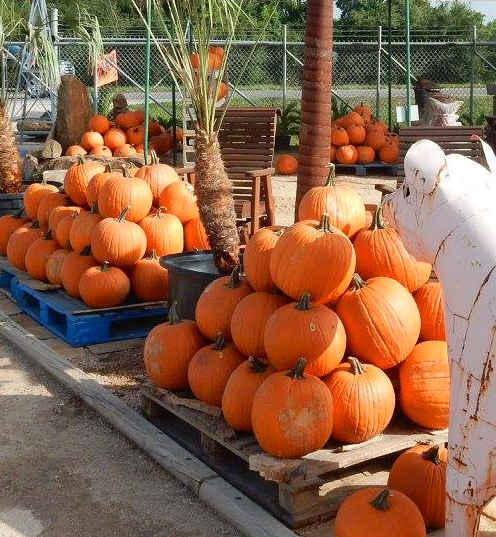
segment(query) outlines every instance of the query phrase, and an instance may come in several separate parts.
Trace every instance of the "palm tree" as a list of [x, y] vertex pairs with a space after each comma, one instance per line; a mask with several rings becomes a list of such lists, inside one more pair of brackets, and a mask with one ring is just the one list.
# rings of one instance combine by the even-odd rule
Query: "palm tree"
[[303, 82], [300, 135], [300, 150], [297, 183], [296, 206], [296, 213], [300, 200], [307, 190], [315, 186], [324, 184], [328, 174], [328, 170], [325, 166], [329, 163], [331, 141], [330, 140], [331, 118], [332, 39], [333, 23], [333, 0], [307, 0]]

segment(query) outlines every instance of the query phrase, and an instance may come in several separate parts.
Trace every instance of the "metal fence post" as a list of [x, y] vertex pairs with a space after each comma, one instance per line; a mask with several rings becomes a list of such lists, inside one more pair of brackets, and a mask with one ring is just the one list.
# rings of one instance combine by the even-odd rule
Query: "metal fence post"
[[145, 67], [145, 108], [144, 112], [145, 118], [144, 141], [144, 160], [146, 166], [148, 163], [149, 132], [149, 120], [150, 112], [149, 108], [150, 92], [150, 69], [151, 47], [151, 0], [147, 0], [147, 31], [146, 44]]
[[391, 26], [392, 22], [392, 11], [391, 0], [389, 0], [388, 3], [388, 126], [391, 131], [392, 127], [392, 30]]
[[376, 97], [376, 117], [380, 119], [380, 98], [381, 76], [381, 61], [382, 39], [382, 26], [378, 26], [378, 47], [377, 70], [377, 74]]
[[[53, 8], [51, 12], [51, 19], [50, 21], [51, 31], [54, 47], [58, 64], [60, 65], [59, 40], [58, 25], [59, 18], [58, 17], [58, 8]], [[50, 94], [51, 110], [51, 117], [52, 121], [56, 121], [57, 109], [57, 94]]]
[[284, 112], [287, 102], [287, 25], [283, 25], [283, 73], [282, 96], [282, 108]]
[[98, 77], [98, 73], [97, 64], [98, 60], [96, 56], [93, 59], [93, 81], [94, 97], [94, 101], [93, 105], [94, 115], [98, 115], [99, 105]]
[[410, 55], [410, 0], [405, 0], [405, 30], [406, 52], [406, 116], [406, 122], [409, 127], [411, 123], [410, 118], [410, 92], [411, 82], [410, 78], [411, 74]]
[[470, 115], [470, 124], [474, 126], [474, 92], [475, 70], [476, 49], [477, 33], [477, 29], [475, 25], [473, 27], [471, 62], [471, 68], [470, 91], [469, 111]]
[[0, 52], [1, 81], [2, 95], [2, 102], [6, 102], [7, 97], [7, 93], [6, 78], [7, 80], [6, 71], [6, 66], [7, 62], [5, 54], [3, 48]]

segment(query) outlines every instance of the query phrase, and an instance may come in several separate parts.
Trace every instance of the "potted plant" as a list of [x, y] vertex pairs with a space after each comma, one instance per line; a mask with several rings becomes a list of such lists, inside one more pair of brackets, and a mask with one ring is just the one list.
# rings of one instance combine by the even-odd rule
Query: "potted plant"
[[291, 142], [291, 137], [299, 134], [300, 124], [300, 111], [298, 107], [297, 101], [291, 101], [285, 108], [278, 119], [276, 130], [275, 145], [275, 150], [285, 150], [289, 149]]

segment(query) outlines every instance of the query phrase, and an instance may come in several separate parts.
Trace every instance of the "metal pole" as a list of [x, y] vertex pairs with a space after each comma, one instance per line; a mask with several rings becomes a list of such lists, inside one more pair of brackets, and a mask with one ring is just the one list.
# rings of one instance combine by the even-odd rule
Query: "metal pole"
[[[50, 19], [51, 33], [52, 37], [57, 60], [57, 63], [60, 64], [59, 38], [58, 29], [58, 8], [53, 8], [51, 12], [51, 21]], [[50, 113], [52, 121], [56, 122], [57, 108], [57, 94], [55, 93], [50, 95], [51, 113]]]
[[410, 118], [410, 92], [411, 86], [410, 75], [411, 71], [410, 58], [410, 0], [405, 0], [405, 30], [406, 52], [406, 67], [407, 71], [406, 76], [406, 122], [409, 127], [411, 123]]
[[98, 107], [99, 102], [98, 79], [98, 59], [96, 55], [95, 55], [93, 59], [93, 79], [94, 97], [94, 101], [93, 106], [94, 114], [97, 115], [99, 106]]
[[388, 126], [391, 131], [392, 127], [392, 27], [391, 29], [392, 21], [392, 0], [388, 0]]
[[1, 57], [0, 55], [1, 69], [1, 79], [2, 95], [2, 99], [5, 104], [7, 100], [7, 91], [6, 82], [7, 78], [6, 74], [6, 66], [7, 62], [4, 50], [3, 49], [0, 51]]
[[378, 49], [377, 70], [377, 74], [376, 97], [376, 117], [379, 118], [380, 116], [380, 98], [381, 76], [381, 62], [382, 40], [382, 26], [378, 26]]
[[148, 152], [149, 138], [148, 134], [149, 120], [149, 106], [150, 84], [150, 63], [151, 41], [151, 0], [147, 0], [147, 28], [146, 51], [145, 80], [145, 120], [144, 143], [144, 157], [145, 165], [148, 164]]
[[474, 126], [474, 93], [475, 71], [475, 64], [477, 52], [476, 49], [477, 33], [477, 29], [475, 25], [473, 27], [471, 65], [470, 93], [469, 109], [470, 117], [470, 124]]
[[174, 80], [172, 83], [172, 111], [173, 133], [173, 163], [175, 167], [177, 163], [177, 140], [176, 136], [177, 130], [177, 125], [176, 102], [176, 85]]
[[283, 73], [282, 96], [282, 106], [283, 112], [286, 108], [287, 100], [287, 25], [283, 25]]

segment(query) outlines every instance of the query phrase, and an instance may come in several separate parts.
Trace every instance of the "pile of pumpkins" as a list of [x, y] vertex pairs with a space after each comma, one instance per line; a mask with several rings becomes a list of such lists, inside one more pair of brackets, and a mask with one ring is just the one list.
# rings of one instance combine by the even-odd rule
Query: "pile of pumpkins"
[[30, 185], [24, 193], [24, 214], [7, 215], [0, 218], [0, 254], [7, 255], [8, 261], [19, 270], [27, 271], [32, 278], [61, 286], [70, 297], [80, 298], [91, 308], [113, 307], [123, 303], [131, 293], [139, 302], [166, 300], [168, 288], [167, 270], [159, 265], [159, 257], [188, 250], [209, 248], [208, 240], [200, 218], [193, 187], [179, 177], [173, 168], [159, 162], [153, 152], [151, 164], [139, 168], [131, 167], [115, 170], [98, 162], [82, 158], [66, 172], [63, 191], [51, 184], [37, 183]]
[[[68, 146], [65, 156], [83, 156], [87, 154], [109, 158], [113, 157], [129, 157], [142, 155], [144, 151], [145, 125], [144, 126], [145, 115], [142, 109], [123, 112], [117, 115], [113, 124], [106, 116], [96, 115], [90, 119], [87, 131], [83, 133], [79, 145]], [[149, 148], [160, 154], [165, 154], [174, 147], [174, 132], [172, 128], [166, 129], [159, 123], [152, 120], [148, 126]], [[176, 143], [182, 143], [183, 133], [182, 128], [176, 128]]]

